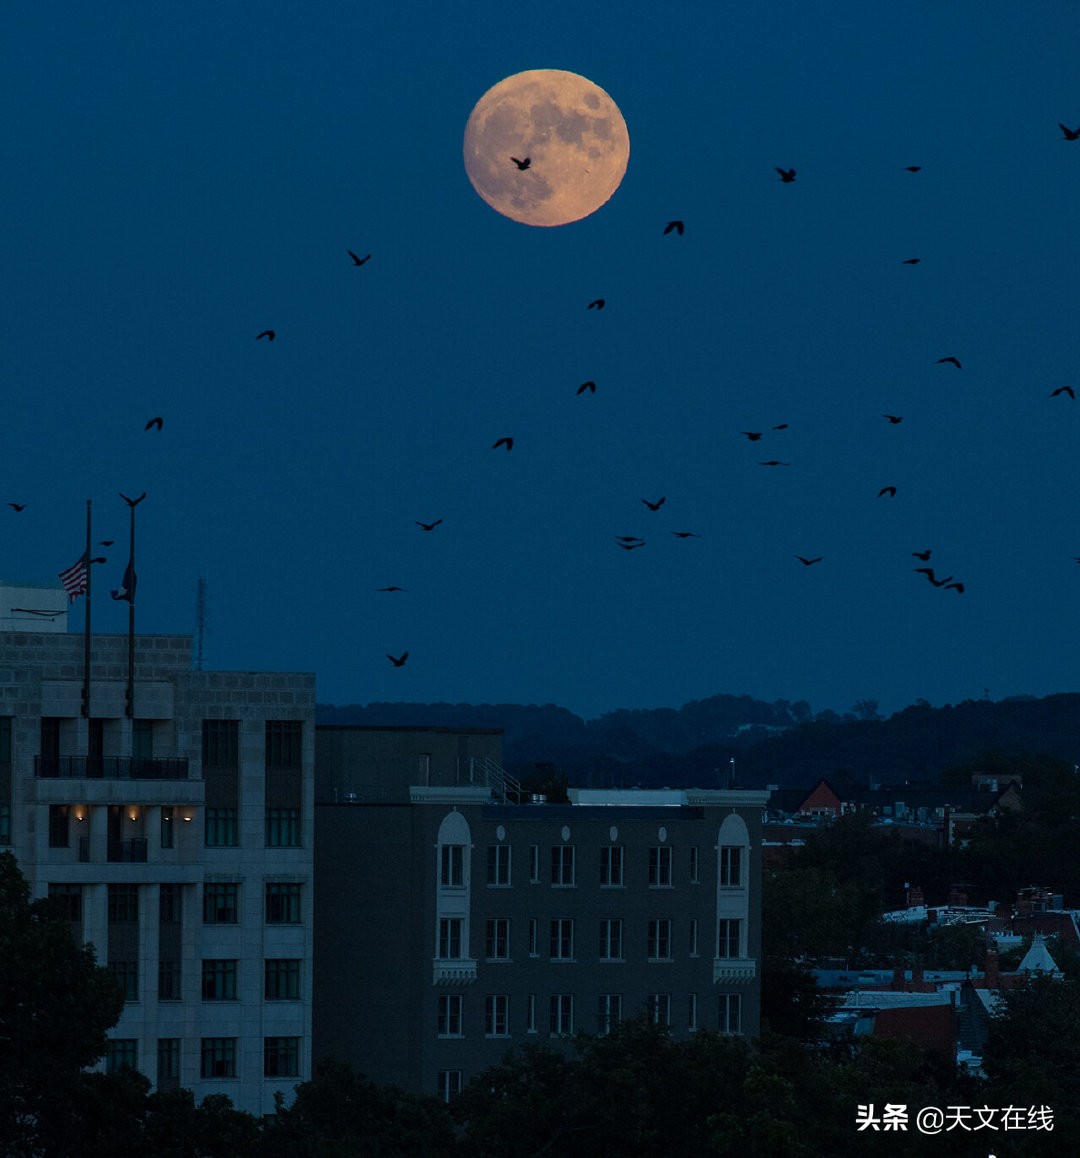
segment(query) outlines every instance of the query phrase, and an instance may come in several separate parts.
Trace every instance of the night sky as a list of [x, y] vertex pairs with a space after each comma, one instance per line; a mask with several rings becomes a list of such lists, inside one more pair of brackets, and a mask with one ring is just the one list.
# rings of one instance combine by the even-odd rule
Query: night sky
[[[1080, 15], [1074, 2], [753, 3], [740, 5], [579, 3], [263, 3], [9, 5], [0, 28], [3, 425], [0, 482], [0, 522], [4, 579], [49, 583], [82, 552], [87, 498], [93, 499], [94, 537], [118, 540], [95, 575], [94, 629], [124, 632], [128, 607], [107, 598], [126, 565], [127, 508], [116, 493], [149, 494], [139, 509], [137, 629], [192, 633], [197, 579], [207, 580], [206, 667], [317, 672], [320, 702], [420, 701], [557, 703], [588, 717], [618, 707], [674, 706], [721, 692], [842, 710], [869, 696], [888, 712], [912, 703], [1076, 691], [1079, 400], [1053, 390], [1079, 387], [1080, 146], [1058, 127], [1080, 128]], [[496, 214], [474, 193], [461, 163], [464, 126], [475, 101], [502, 77], [536, 67], [580, 72], [614, 97], [630, 129], [630, 168], [610, 203], [582, 222], [544, 230]], [[911, 552], [928, 549], [936, 577], [963, 582], [964, 592], [930, 585]], [[618, 535], [642, 536], [644, 548], [619, 550]]]

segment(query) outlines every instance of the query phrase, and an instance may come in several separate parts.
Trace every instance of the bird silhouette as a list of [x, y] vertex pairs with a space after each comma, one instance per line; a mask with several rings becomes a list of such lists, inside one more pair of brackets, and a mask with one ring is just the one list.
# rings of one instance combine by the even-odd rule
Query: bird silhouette
[[414, 520], [418, 526], [419, 526], [425, 531], [431, 531], [443, 522], [443, 518], [440, 518], [430, 523], [426, 523], [416, 520]]
[[408, 589], [395, 585], [390, 586], [382, 587], [383, 588], [373, 589], [378, 592], [404, 592]]
[[594, 393], [596, 392], [596, 383], [592, 379], [581, 384], [576, 391], [576, 395], [580, 395], [587, 391]]
[[794, 556], [805, 566], [809, 566], [823, 561], [823, 557], [807, 558], [800, 555]]
[[14, 502], [9, 502], [7, 505], [15, 511], [20, 512], [26, 509], [26, 504], [22, 504]]
[[912, 265], [921, 263], [921, 258], [915, 257], [916, 258], [905, 259], [901, 264], [908, 264]]
[[882, 497], [887, 495], [891, 497], [895, 496], [897, 492], [897, 488], [891, 484], [882, 488], [878, 493], [877, 497]]
[[655, 502], [651, 502], [643, 498], [641, 501], [647, 506], [650, 511], [657, 511], [666, 501], [666, 496], [663, 496]]
[[400, 657], [395, 657], [387, 653], [387, 657], [393, 665], [394, 667], [399, 668], [405, 664], [409, 656], [409, 652], [405, 650]]
[[964, 584], [958, 581], [945, 584], [945, 589], [952, 589], [956, 590], [958, 594], [963, 594], [965, 589]]
[[514, 438], [505, 436], [498, 439], [492, 445], [492, 449], [495, 449], [501, 446], [505, 446], [506, 450], [509, 451], [513, 448]]
[[740, 432], [752, 442], [760, 440], [762, 437], [762, 432], [757, 432], [742, 431]]
[[629, 535], [624, 535], [622, 536], [616, 536], [616, 541], [621, 543], [636, 542], [641, 543], [645, 541], [639, 536]]
[[911, 166], [906, 166], [904, 167], [906, 171], [914, 173], [920, 171], [922, 167], [921, 165], [915, 165]]
[[590, 310], [593, 309], [602, 310], [605, 306], [606, 302], [604, 298], [599, 298], [590, 302], [586, 308]]
[[796, 172], [795, 168], [785, 169], [776, 166], [776, 170], [780, 176], [781, 183], [793, 183], [796, 178]]
[[1068, 386], [1062, 386], [1052, 391], [1050, 396], [1053, 397], [1057, 396], [1063, 393], [1068, 395], [1071, 399], [1075, 399], [1075, 393], [1072, 387]]
[[925, 562], [929, 560], [932, 553], [932, 549], [927, 549], [923, 551], [916, 551], [912, 552], [913, 556]]
[[936, 360], [936, 364], [951, 363], [958, 369], [962, 369], [961, 363], [956, 356], [946, 356]]
[[789, 424], [786, 422], [779, 424], [772, 427], [773, 430], [783, 430], [789, 428]]
[[115, 544], [113, 540], [103, 540], [105, 541], [100, 541], [98, 545], [106, 547], [110, 547]]
[[684, 223], [680, 220], [673, 220], [668, 222], [663, 231], [663, 234], [666, 235], [674, 231], [678, 233], [681, 236], [684, 232]]
[[263, 331], [256, 336], [256, 340], [259, 340], [265, 337], [272, 342], [276, 336], [276, 331], [269, 329]]
[[691, 537], [702, 537], [700, 534], [688, 531], [672, 531], [671, 534], [677, 538], [684, 539]]
[[155, 426], [160, 431], [163, 427], [163, 418], [159, 416], [150, 419], [144, 426], [144, 431], [148, 431]]
[[369, 253], [363, 258], [359, 257], [356, 253], [351, 250], [347, 250], [348, 254], [352, 260], [355, 266], [359, 267], [366, 263], [373, 256]]
[[771, 467], [782, 466], [790, 466], [791, 462], [784, 462], [777, 460], [768, 460], [759, 462], [760, 465]]
[[1065, 125], [1059, 122], [1059, 126], [1066, 140], [1073, 141], [1080, 139], [1080, 126], [1075, 130], [1070, 129]]
[[888, 420], [890, 424], [896, 425], [902, 422], [902, 416], [898, 416], [889, 414], [882, 415]]
[[916, 573], [924, 574], [930, 583], [936, 587], [941, 587], [947, 584], [952, 580], [952, 575], [942, 579], [937, 579], [933, 568], [925, 567], [927, 568], [916, 568], [912, 570]]
[[509, 158], [515, 163], [519, 171], [524, 171], [530, 168], [531, 162], [531, 158], [527, 157], [522, 160], [515, 157]]
[[133, 508], [146, 498], [146, 492], [143, 492], [138, 498], [132, 499], [120, 492], [119, 495], [129, 506]]
[[645, 545], [645, 540], [642, 539], [635, 542], [629, 542], [617, 541], [617, 546], [625, 550], [632, 550]]

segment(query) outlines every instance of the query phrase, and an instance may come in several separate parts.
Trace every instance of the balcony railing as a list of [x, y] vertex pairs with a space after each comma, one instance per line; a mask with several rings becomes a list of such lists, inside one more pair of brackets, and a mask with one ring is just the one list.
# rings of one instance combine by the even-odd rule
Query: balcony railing
[[134, 863], [147, 861], [147, 838], [142, 837], [117, 840], [109, 840], [107, 848], [107, 861], [112, 862]]
[[187, 780], [189, 775], [189, 762], [187, 758], [96, 757], [92, 756], [35, 756], [35, 776], [41, 778], [107, 779], [112, 780]]

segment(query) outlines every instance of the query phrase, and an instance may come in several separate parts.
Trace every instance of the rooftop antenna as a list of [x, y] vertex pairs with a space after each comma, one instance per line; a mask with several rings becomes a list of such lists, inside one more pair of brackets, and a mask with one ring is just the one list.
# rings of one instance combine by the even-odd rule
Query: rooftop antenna
[[207, 605], [206, 592], [206, 577], [200, 576], [197, 581], [195, 616], [196, 639], [195, 662], [195, 671], [203, 671], [204, 644], [206, 624]]

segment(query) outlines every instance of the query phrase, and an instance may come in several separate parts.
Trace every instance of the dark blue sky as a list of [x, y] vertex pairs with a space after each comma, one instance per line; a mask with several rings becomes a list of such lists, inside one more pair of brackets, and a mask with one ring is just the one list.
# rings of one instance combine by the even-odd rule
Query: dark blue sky
[[[1080, 384], [1076, 331], [1080, 251], [1080, 141], [1066, 142], [1057, 122], [1080, 127], [1080, 16], [1074, 3], [744, 4], [552, 3], [529, 13], [505, 2], [365, 4], [18, 5], [0, 27], [3, 452], [0, 505], [4, 578], [49, 581], [82, 550], [86, 498], [94, 499], [95, 537], [119, 540], [97, 577], [95, 628], [125, 631], [127, 607], [106, 598], [123, 574], [126, 509], [116, 493], [149, 493], [140, 509], [138, 629], [190, 633], [199, 575], [209, 583], [208, 667], [317, 671], [320, 701], [413, 700], [555, 702], [587, 716], [619, 706], [673, 706], [722, 691], [843, 709], [865, 696], [894, 711], [922, 696], [933, 703], [1076, 690], [1080, 532], [1075, 511], [1080, 402], [1050, 391]], [[583, 73], [616, 99], [629, 127], [632, 157], [621, 189], [592, 218], [541, 230], [499, 217], [474, 194], [461, 165], [462, 132], [474, 102], [503, 76], [538, 67]], [[930, 586], [910, 553], [928, 548], [936, 574], [964, 581], [964, 594]], [[618, 550], [615, 535], [644, 536], [642, 550]], [[661, 234], [671, 218], [685, 220], [685, 236]], [[505, 433], [516, 437], [512, 453], [489, 449]], [[345, 250], [373, 256], [356, 269]]]

